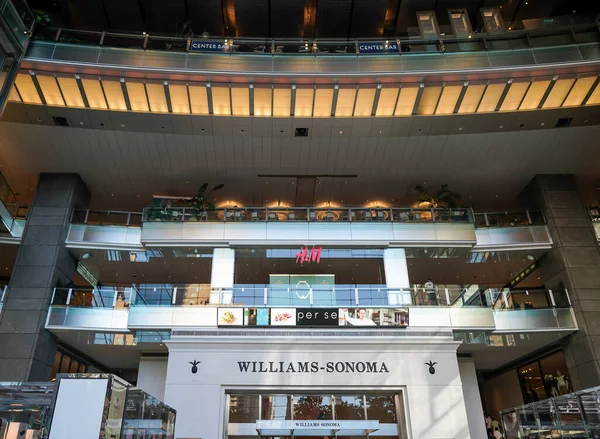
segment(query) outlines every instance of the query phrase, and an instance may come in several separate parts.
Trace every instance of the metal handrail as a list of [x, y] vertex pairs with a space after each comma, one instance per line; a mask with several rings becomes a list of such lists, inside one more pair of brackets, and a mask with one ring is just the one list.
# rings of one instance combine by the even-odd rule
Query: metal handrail
[[[135, 44], [126, 47], [146, 50], [152, 41], [178, 43], [185, 51], [189, 51], [191, 40], [200, 40], [224, 42], [225, 49], [223, 53], [236, 54], [271, 55], [359, 55], [358, 45], [363, 42], [396, 42], [399, 48], [398, 52], [386, 52], [378, 54], [397, 55], [405, 54], [402, 47], [426, 45], [435, 45], [435, 51], [442, 53], [448, 51], [445, 45], [455, 43], [470, 43], [474, 46], [479, 45], [479, 50], [488, 51], [495, 51], [494, 47], [487, 43], [522, 38], [529, 48], [538, 47], [532, 44], [530, 39], [539, 36], [563, 35], [567, 32], [598, 30], [594, 21], [587, 24], [580, 24], [569, 26], [562, 26], [550, 29], [529, 29], [511, 30], [501, 33], [488, 34], [483, 32], [474, 32], [466, 36], [450, 35], [440, 35], [436, 38], [421, 37], [417, 38], [365, 38], [343, 39], [321, 38], [256, 38], [212, 36], [205, 38], [201, 35], [190, 34], [185, 36], [160, 34], [116, 32], [81, 30], [64, 28], [40, 28], [37, 37], [43, 31], [52, 41], [79, 44], [79, 41], [69, 40], [69, 36], [97, 36], [97, 42], [88, 39], [82, 44], [104, 46], [112, 46], [106, 43], [107, 39], [125, 39], [140, 43], [138, 48]], [[344, 47], [344, 51], [336, 51], [332, 53], [319, 51], [319, 45]], [[277, 47], [296, 48], [296, 51], [278, 51]], [[249, 46], [247, 51], [240, 51], [241, 46]], [[348, 52], [347, 47], [355, 49]], [[468, 48], [465, 52], [472, 52]], [[257, 51], [258, 47], [263, 50]]]

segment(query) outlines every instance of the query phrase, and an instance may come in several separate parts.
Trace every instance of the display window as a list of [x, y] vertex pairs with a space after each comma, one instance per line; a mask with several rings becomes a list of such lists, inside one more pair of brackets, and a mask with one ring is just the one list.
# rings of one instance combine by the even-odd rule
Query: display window
[[572, 388], [563, 352], [559, 351], [548, 356], [530, 363], [518, 369], [518, 374], [523, 394], [523, 399], [525, 403], [530, 403], [553, 397], [557, 397], [572, 392]]

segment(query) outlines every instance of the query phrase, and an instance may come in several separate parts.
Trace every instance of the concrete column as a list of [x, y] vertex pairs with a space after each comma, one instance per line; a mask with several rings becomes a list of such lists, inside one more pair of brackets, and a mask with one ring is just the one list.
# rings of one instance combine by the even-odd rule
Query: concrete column
[[[462, 386], [467, 414], [467, 419], [471, 438], [485, 438], [487, 434], [486, 429], [482, 404], [474, 362], [472, 358], [458, 357], [459, 370]], [[496, 419], [500, 420], [498, 416]]]
[[68, 285], [72, 279], [76, 266], [76, 261], [66, 248], [65, 241], [68, 231], [72, 208], [86, 208], [89, 198], [89, 192], [78, 174], [41, 174], [25, 228], [13, 271], [3, 311], [0, 316], [0, 381], [48, 381], [50, 377], [56, 348], [55, 336], [44, 329], [51, 297], [54, 288]]
[[555, 290], [566, 288], [569, 292], [579, 328], [579, 331], [570, 337], [565, 348], [565, 357], [574, 389], [577, 390], [600, 385], [600, 253], [591, 223], [578, 193], [574, 175], [537, 175], [524, 190], [530, 204], [543, 209], [554, 244], [552, 249], [540, 262], [540, 269], [544, 277], [546, 287]]

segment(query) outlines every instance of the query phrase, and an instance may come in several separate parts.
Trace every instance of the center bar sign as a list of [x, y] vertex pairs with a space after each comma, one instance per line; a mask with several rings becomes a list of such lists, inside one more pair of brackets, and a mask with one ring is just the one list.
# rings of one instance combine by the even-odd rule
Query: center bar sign
[[406, 328], [409, 324], [409, 308], [270, 308], [220, 307], [217, 311], [217, 326], [259, 326], [263, 327], [280, 326], [327, 327], [381, 327]]
[[358, 52], [363, 54], [374, 53], [399, 53], [399, 47], [397, 41], [393, 40], [389, 41], [360, 42], [358, 44]]

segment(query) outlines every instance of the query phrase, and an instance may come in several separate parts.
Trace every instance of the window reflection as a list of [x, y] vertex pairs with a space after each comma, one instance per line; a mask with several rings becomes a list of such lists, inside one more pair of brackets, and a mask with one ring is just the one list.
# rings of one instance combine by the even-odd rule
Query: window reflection
[[259, 395], [231, 395], [230, 399], [229, 422], [234, 423], [250, 423], [255, 421], [258, 416], [258, 405]]
[[377, 419], [381, 423], [397, 423], [396, 414], [396, 410], [393, 395], [371, 395], [373, 396], [366, 395], [367, 419]]
[[322, 396], [312, 395], [298, 396], [294, 395], [294, 420], [329, 420], [333, 419], [332, 415], [331, 400], [331, 396]]
[[365, 414], [364, 410], [363, 397], [362, 395], [335, 395], [335, 418], [338, 420], [358, 420], [365, 419]]
[[263, 395], [262, 398], [261, 419], [268, 420], [291, 420], [291, 398], [286, 395]]
[[534, 402], [552, 397], [557, 397], [572, 392], [572, 388], [563, 352], [559, 351], [546, 357], [528, 364], [518, 369], [518, 374], [523, 394], [524, 400], [527, 403]]

